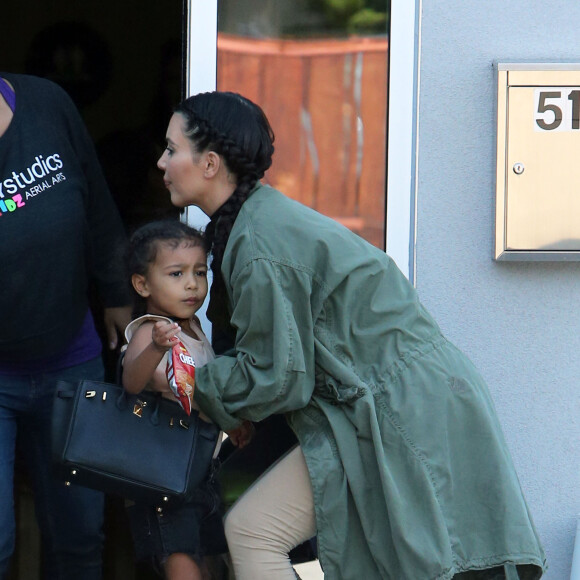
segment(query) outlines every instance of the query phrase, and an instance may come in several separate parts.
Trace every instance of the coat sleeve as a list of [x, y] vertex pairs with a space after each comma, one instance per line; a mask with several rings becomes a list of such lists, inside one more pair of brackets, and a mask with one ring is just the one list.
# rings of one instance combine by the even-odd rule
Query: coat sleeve
[[236, 356], [220, 356], [196, 371], [195, 399], [204, 411], [225, 430], [237, 427], [242, 419], [260, 421], [273, 414], [285, 413], [306, 406], [311, 398], [314, 386], [314, 347], [313, 320], [311, 307], [312, 279], [307, 273], [259, 258], [249, 263], [232, 283], [232, 323], [236, 330]]

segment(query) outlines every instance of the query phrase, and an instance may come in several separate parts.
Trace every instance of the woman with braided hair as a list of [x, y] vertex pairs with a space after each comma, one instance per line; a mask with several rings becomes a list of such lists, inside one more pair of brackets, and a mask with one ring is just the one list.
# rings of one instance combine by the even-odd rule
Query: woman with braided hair
[[158, 162], [175, 206], [197, 205], [211, 218], [206, 234], [212, 244], [214, 278], [208, 314], [216, 332], [230, 336], [234, 348], [196, 371], [195, 398], [200, 408], [227, 432], [240, 426], [244, 420], [261, 421], [275, 414], [284, 415], [300, 443], [259, 478], [229, 511], [224, 524], [237, 580], [295, 579], [287, 552], [316, 534], [320, 563], [329, 580], [517, 579], [540, 579], [546, 563], [486, 385], [467, 357], [450, 344], [418, 299], [416, 291], [386, 254], [337, 223], [259, 182], [272, 163], [273, 133], [261, 108], [234, 93], [214, 92], [191, 96], [177, 107], [167, 130], [167, 148]]

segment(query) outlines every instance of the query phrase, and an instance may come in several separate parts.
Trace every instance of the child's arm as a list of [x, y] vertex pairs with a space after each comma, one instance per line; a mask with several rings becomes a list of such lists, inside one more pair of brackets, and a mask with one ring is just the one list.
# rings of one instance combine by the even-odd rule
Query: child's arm
[[130, 394], [136, 394], [140, 392], [149, 384], [156, 390], [166, 390], [168, 384], [165, 372], [157, 368], [162, 359], [178, 340], [177, 335], [181, 330], [178, 324], [161, 321], [154, 323], [145, 322], [134, 333], [125, 352], [123, 363], [123, 386]]

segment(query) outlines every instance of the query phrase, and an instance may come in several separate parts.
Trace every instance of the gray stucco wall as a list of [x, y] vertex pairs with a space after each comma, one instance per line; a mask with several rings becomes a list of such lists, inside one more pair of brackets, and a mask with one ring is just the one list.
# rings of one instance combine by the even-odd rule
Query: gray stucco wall
[[499, 263], [492, 261], [495, 178], [495, 92], [494, 61], [580, 61], [580, 3], [576, 0], [555, 0], [548, 3], [537, 0], [489, 0], [482, 2], [459, 0], [423, 0], [418, 144], [417, 253], [417, 287], [422, 300], [438, 320], [445, 334], [469, 355], [488, 380], [530, 508], [547, 553], [549, 569], [545, 579], [565, 580], [569, 579], [577, 519], [580, 509], [580, 263]]

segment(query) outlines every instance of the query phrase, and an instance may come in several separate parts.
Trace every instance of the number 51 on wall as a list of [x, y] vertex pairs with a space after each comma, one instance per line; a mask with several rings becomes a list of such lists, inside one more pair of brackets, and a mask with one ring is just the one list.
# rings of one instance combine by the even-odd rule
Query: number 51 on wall
[[580, 130], [580, 87], [544, 87], [534, 89], [535, 107], [534, 129], [537, 131], [569, 131]]

